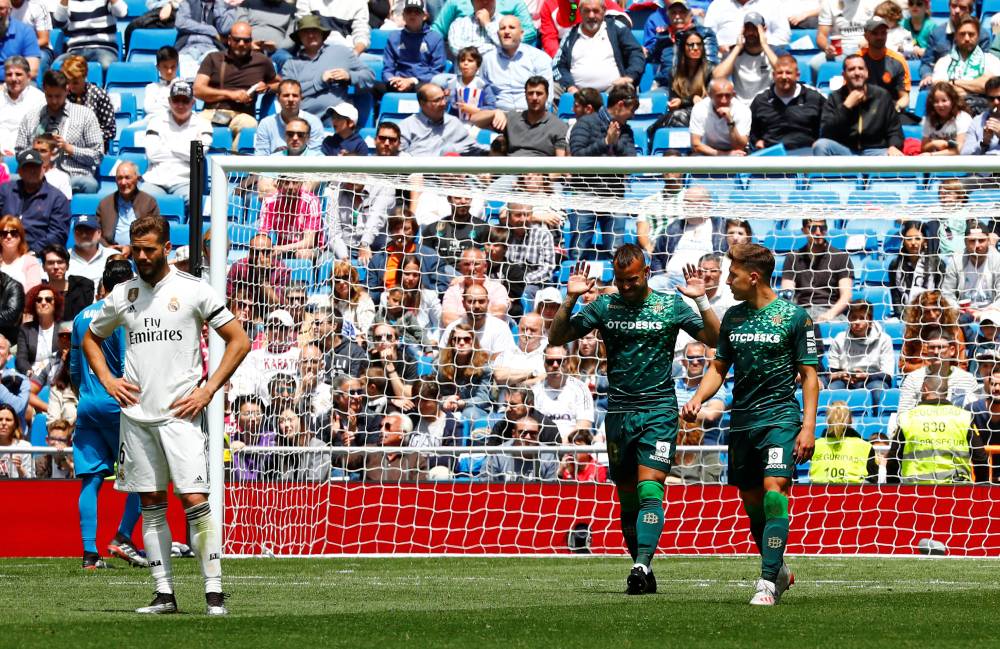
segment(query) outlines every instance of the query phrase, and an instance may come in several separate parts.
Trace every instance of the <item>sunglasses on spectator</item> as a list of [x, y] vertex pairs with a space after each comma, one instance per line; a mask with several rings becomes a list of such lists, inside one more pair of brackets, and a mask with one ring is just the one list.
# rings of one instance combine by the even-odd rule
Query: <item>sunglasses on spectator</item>
[[396, 340], [395, 335], [391, 334], [383, 334], [374, 336], [373, 335], [373, 339], [378, 342], [392, 342]]
[[399, 142], [400, 138], [395, 136], [385, 135], [377, 135], [376, 140], [383, 142]]
[[546, 358], [545, 360], [545, 364], [553, 364], [560, 365], [564, 362], [565, 358]]
[[1, 230], [0, 234], [3, 238], [12, 237], [20, 238], [20, 232], [16, 230]]
[[305, 138], [309, 136], [309, 133], [305, 131], [290, 131], [286, 130], [286, 137], [291, 138]]
[[816, 231], [824, 232], [828, 231], [828, 226], [825, 224], [810, 224], [808, 227], [809, 232]]
[[252, 43], [252, 37], [241, 37], [229, 36], [230, 40], [231, 40], [237, 43]]
[[37, 298], [37, 302], [42, 303], [54, 303], [55, 299], [54, 296], [38, 296]]
[[472, 336], [455, 336], [452, 341], [456, 344], [464, 343], [465, 344], [471, 344], [473, 339]]
[[703, 47], [703, 43], [701, 42], [689, 42], [684, 45], [688, 49], [702, 49]]
[[363, 388], [357, 388], [355, 389], [351, 389], [347, 391], [346, 390], [347, 394], [354, 396], [360, 396], [366, 394], [366, 390]]
[[702, 363], [706, 361], [706, 358], [703, 356], [697, 356], [693, 357], [687, 356], [686, 355], [685, 360], [690, 363]]

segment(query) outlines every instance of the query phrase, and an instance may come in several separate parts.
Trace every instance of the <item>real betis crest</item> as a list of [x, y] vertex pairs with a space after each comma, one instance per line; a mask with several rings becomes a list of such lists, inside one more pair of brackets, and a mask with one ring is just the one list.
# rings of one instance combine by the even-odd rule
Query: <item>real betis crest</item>
[[128, 290], [127, 299], [131, 302], [135, 302], [138, 296], [139, 292], [138, 288], [132, 288]]
[[778, 314], [775, 315], [770, 319], [775, 326], [779, 326], [783, 323], [783, 319], [782, 315]]

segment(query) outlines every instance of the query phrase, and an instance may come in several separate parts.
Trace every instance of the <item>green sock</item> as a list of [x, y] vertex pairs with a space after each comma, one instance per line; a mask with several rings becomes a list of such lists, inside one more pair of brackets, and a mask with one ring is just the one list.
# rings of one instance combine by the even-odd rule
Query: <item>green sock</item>
[[779, 571], [783, 563], [783, 558], [789, 530], [788, 499], [778, 491], [767, 491], [763, 499], [763, 508], [766, 520], [763, 530], [763, 543], [761, 548], [762, 562], [761, 578], [775, 583]]
[[631, 558], [635, 562], [638, 552], [637, 532], [636, 527], [639, 509], [638, 495], [634, 490], [625, 492], [619, 489], [618, 494], [620, 505], [620, 517], [622, 533]]
[[637, 494], [640, 504], [636, 526], [638, 552], [635, 561], [649, 567], [658, 544], [664, 526], [663, 515], [664, 484], [654, 481], [641, 481], [637, 487]]
[[764, 507], [761, 505], [744, 502], [744, 509], [749, 519], [750, 532], [759, 553], [762, 552], [762, 541], [765, 523]]

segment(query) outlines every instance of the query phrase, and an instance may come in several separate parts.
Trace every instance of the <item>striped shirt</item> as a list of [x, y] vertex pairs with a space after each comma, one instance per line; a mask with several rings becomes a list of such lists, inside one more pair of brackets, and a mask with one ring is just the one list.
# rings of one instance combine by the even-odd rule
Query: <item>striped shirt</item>
[[103, 48], [118, 52], [116, 26], [116, 19], [126, 17], [128, 9], [126, 0], [69, 0], [68, 5], [58, 4], [53, 14], [54, 19], [59, 23], [65, 23], [64, 31], [66, 36], [66, 50], [69, 54], [78, 49]]
[[56, 160], [55, 166], [72, 176], [89, 176], [93, 174], [103, 158], [104, 142], [100, 126], [94, 113], [90, 108], [67, 102], [59, 113], [51, 115], [46, 105], [25, 115], [18, 130], [16, 145], [16, 153], [31, 147], [35, 136], [47, 133], [58, 133], [73, 146], [73, 154], [62, 153]]
[[548, 284], [555, 267], [555, 246], [551, 232], [546, 225], [536, 223], [529, 227], [523, 239], [519, 241], [514, 239], [514, 230], [511, 237], [508, 241], [506, 260], [513, 264], [523, 264], [525, 268], [524, 281], [529, 284]]

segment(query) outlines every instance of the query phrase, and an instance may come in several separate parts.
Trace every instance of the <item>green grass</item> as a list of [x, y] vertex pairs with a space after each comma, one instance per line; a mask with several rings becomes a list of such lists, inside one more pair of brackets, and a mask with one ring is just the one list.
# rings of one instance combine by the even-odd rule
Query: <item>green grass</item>
[[776, 609], [750, 608], [747, 603], [759, 562], [748, 558], [660, 558], [655, 562], [660, 594], [632, 598], [622, 594], [628, 563], [625, 559], [442, 559], [229, 560], [224, 562], [231, 615], [224, 619], [207, 619], [195, 560], [175, 561], [180, 615], [151, 618], [135, 616], [130, 609], [151, 599], [152, 587], [145, 570], [122, 568], [84, 575], [75, 560], [3, 559], [0, 568], [0, 647], [91, 647], [134, 649], [144, 647], [255, 648], [275, 646], [311, 649], [330, 646], [359, 648], [530, 647], [601, 647], [681, 647], [851, 648], [856, 647], [996, 647], [996, 618], [1000, 605], [1000, 561], [959, 560], [791, 558], [798, 582]]

